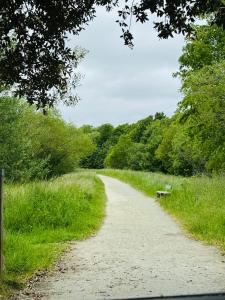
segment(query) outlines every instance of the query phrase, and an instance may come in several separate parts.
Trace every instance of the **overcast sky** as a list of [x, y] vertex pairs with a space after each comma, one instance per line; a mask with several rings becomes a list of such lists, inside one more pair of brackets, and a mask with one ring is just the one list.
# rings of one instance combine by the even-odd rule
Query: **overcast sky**
[[183, 36], [178, 36], [168, 40], [159, 40], [156, 32], [150, 23], [146, 24], [133, 24], [132, 29], [135, 38], [134, 42], [136, 47], [132, 50], [123, 45], [123, 41], [120, 37], [121, 33], [119, 26], [115, 23], [116, 13], [106, 13], [104, 9], [99, 9], [96, 19], [81, 33], [79, 37], [75, 36], [70, 38], [70, 43], [75, 46], [77, 45], [83, 47], [89, 51], [86, 57], [80, 65], [79, 69], [84, 76], [80, 86], [77, 91], [82, 100], [74, 107], [60, 107], [61, 112], [64, 119], [77, 125], [90, 124], [96, 126], [105, 123], [110, 123], [115, 125], [128, 122], [131, 123], [160, 111], [170, 115], [175, 111], [177, 103], [181, 100], [181, 95], [178, 91], [180, 84], [179, 80], [172, 77], [172, 73], [178, 70], [178, 60], [184, 43]]

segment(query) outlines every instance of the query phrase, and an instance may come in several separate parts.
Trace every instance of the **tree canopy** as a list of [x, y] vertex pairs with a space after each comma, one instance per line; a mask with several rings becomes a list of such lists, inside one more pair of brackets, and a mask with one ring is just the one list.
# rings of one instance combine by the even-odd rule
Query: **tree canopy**
[[54, 105], [57, 101], [61, 100], [68, 104], [74, 103], [77, 99], [73, 92], [79, 80], [79, 76], [75, 71], [78, 63], [84, 55], [84, 51], [77, 49], [71, 49], [66, 42], [68, 33], [79, 34], [95, 16], [97, 6], [104, 6], [109, 12], [114, 6], [118, 11], [118, 22], [122, 30], [122, 37], [126, 45], [133, 46], [131, 29], [132, 20], [143, 23], [149, 21], [149, 14], [155, 14], [160, 18], [154, 24], [160, 38], [166, 38], [176, 33], [191, 34], [193, 21], [199, 16], [212, 15], [212, 22], [222, 26], [225, 26], [225, 0], [164, 0], [142, 0], [136, 3], [126, 0], [125, 5], [121, 7], [119, 0], [93, 0], [89, 1], [67, 0], [54, 1], [50, 0], [2, 0], [0, 4], [0, 85], [12, 88], [17, 96], [25, 96], [28, 102], [35, 105], [39, 108], [43, 108]]

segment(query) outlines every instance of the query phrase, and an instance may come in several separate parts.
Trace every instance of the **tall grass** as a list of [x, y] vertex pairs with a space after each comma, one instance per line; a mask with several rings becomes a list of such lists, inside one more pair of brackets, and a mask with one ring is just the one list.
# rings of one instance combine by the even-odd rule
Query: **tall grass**
[[210, 244], [219, 246], [222, 251], [225, 251], [225, 176], [209, 178], [205, 176], [187, 178], [154, 173], [120, 170], [101, 170], [100, 173], [117, 178], [132, 185], [132, 186], [150, 196], [155, 197], [157, 190], [164, 190], [166, 184], [172, 184], [172, 191], [171, 196], [164, 198], [160, 198], [158, 201], [162, 207], [179, 221], [187, 231], [197, 238], [205, 241]]
[[[81, 239], [85, 238], [98, 229], [102, 221], [104, 215], [105, 199], [104, 187], [102, 183], [93, 172], [78, 172], [47, 182], [39, 182], [20, 185], [16, 185], [6, 186], [5, 199], [5, 209], [4, 213], [5, 219], [5, 264], [6, 268], [5, 283], [12, 283], [16, 284], [21, 283], [34, 272], [37, 270], [49, 267], [59, 254], [66, 246], [65, 242], [72, 239]], [[2, 285], [2, 293], [6, 286]]]

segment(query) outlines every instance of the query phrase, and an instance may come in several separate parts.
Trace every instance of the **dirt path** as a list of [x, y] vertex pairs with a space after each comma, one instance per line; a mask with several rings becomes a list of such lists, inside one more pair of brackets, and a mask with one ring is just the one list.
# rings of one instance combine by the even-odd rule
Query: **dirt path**
[[[100, 176], [105, 185], [108, 199], [107, 216], [101, 229], [96, 236], [84, 241], [73, 243], [71, 252], [65, 255], [63, 259], [63, 265], [66, 269], [65, 273], [58, 272], [47, 278], [35, 286], [35, 290], [43, 294], [43, 299], [53, 300], [76, 299], [99, 299], [127, 297], [203, 293], [225, 291], [225, 259], [215, 248], [207, 246], [186, 237], [175, 222], [167, 215], [161, 209], [153, 200], [143, 195], [124, 183], [106, 176]], [[30, 297], [26, 298], [23, 294], [22, 299], [34, 299]]]

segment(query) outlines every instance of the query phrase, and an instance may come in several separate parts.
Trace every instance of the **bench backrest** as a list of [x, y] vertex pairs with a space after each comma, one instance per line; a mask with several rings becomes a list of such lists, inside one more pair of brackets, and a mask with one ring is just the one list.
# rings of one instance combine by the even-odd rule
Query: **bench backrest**
[[168, 184], [166, 184], [165, 187], [166, 190], [171, 190], [172, 189], [172, 185]]

